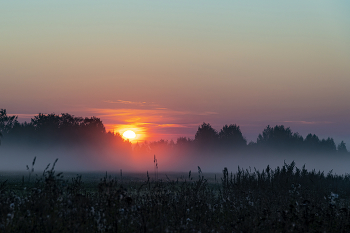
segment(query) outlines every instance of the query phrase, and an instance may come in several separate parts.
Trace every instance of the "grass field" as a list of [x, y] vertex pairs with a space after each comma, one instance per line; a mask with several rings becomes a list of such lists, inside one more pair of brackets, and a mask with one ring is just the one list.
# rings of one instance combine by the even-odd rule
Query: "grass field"
[[262, 171], [240, 169], [232, 174], [225, 168], [221, 174], [202, 174], [200, 167], [196, 173], [174, 173], [164, 174], [146, 173], [142, 174], [134, 173], [116, 174], [86, 173], [79, 175], [70, 173], [64, 174], [55, 172], [54, 166], [47, 167], [43, 173], [33, 173], [30, 167], [25, 173], [0, 173], [0, 232], [7, 232], [350, 232], [349, 208], [350, 202], [350, 176], [327, 174], [295, 167], [294, 163], [284, 165], [273, 170], [268, 167]]

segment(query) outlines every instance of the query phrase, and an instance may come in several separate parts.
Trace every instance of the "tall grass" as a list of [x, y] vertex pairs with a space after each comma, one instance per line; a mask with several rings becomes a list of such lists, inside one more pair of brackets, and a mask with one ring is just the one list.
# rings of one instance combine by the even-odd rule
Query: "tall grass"
[[9, 187], [6, 181], [0, 182], [0, 232], [350, 232], [349, 208], [350, 202], [350, 175], [343, 175], [325, 174], [319, 171], [307, 171], [304, 166], [300, 169], [296, 167], [294, 162], [272, 169], [268, 166], [262, 171], [239, 168], [237, 172], [231, 173], [224, 167], [221, 182], [208, 182], [198, 166], [198, 178], [189, 173], [188, 178], [180, 180], [151, 180], [149, 174], [146, 181], [130, 184], [124, 181], [122, 185], [118, 180], [106, 174], [94, 189], [87, 190], [81, 176], [74, 177], [70, 180], [65, 180], [62, 173], [56, 174], [54, 169], [56, 161], [52, 166], [48, 166], [42, 174], [33, 181], [28, 179], [19, 184], [21, 188], [16, 190]]

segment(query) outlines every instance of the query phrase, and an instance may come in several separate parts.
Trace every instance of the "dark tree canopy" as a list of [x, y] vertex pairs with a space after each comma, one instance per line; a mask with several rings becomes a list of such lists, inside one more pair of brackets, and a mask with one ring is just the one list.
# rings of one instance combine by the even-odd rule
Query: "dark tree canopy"
[[341, 142], [338, 146], [337, 149], [339, 153], [348, 153], [348, 151], [346, 147], [346, 142], [345, 144], [342, 140]]
[[179, 137], [178, 139], [177, 137], [176, 145], [181, 146], [187, 146], [194, 140], [189, 139], [191, 138], [183, 137]]
[[96, 117], [84, 118], [80, 117], [76, 117], [67, 113], [63, 113], [59, 115], [53, 113], [47, 114], [40, 113], [32, 118], [30, 122], [19, 123], [16, 116], [7, 116], [6, 110], [1, 109], [0, 114], [0, 132], [4, 137], [8, 143], [16, 143], [32, 145], [58, 145], [61, 143], [72, 145], [85, 144], [104, 144], [109, 143], [121, 145], [124, 141], [120, 135], [107, 132], [101, 120]]
[[216, 130], [212, 128], [212, 127], [208, 122], [208, 124], [204, 122], [201, 126], [199, 126], [197, 131], [195, 135], [195, 141], [201, 145], [201, 146], [212, 145], [216, 144], [218, 142], [219, 136]]
[[285, 128], [284, 125], [276, 125], [275, 127], [271, 127], [268, 125], [264, 130], [262, 134], [259, 134], [259, 135], [257, 139], [257, 145], [261, 146], [270, 147], [276, 149], [287, 149], [298, 148], [295, 146], [301, 146], [303, 142], [303, 137], [298, 134], [299, 133], [293, 133], [289, 127]]
[[311, 150], [315, 150], [319, 148], [320, 146], [320, 142], [321, 142], [319, 138], [314, 134], [308, 134], [305, 139], [304, 142], [304, 144], [306, 148], [307, 149]]
[[328, 137], [327, 139], [322, 139], [320, 143], [320, 147], [323, 151], [327, 152], [336, 151], [336, 146], [334, 141], [333, 138]]
[[227, 125], [223, 126], [219, 134], [219, 137], [221, 145], [228, 147], [242, 148], [242, 147], [246, 146], [247, 142], [245, 138], [244, 138], [239, 126], [238, 126], [235, 124], [230, 124], [229, 126]]
[[10, 131], [18, 121], [17, 122], [18, 117], [16, 116], [8, 116], [6, 110], [7, 109], [0, 109], [0, 135], [9, 133]]

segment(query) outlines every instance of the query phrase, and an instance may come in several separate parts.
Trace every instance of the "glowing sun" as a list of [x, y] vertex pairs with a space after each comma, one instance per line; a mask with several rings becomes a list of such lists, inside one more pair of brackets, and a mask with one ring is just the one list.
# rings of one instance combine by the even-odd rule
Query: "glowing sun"
[[136, 135], [133, 131], [129, 130], [128, 130], [123, 133], [123, 137], [127, 138], [128, 139], [133, 139], [137, 136]]

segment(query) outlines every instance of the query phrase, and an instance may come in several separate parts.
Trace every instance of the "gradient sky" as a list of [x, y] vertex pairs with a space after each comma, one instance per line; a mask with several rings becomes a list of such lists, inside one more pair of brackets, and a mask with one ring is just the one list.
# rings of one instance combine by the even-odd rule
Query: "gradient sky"
[[0, 1], [0, 108], [5, 108], [11, 114], [19, 115], [23, 121], [38, 113], [69, 113], [79, 116], [99, 116], [108, 129], [119, 131], [129, 128], [135, 128], [144, 140], [175, 139], [181, 135], [193, 138], [198, 126], [203, 122], [211, 123], [218, 131], [225, 124], [239, 124], [246, 139], [255, 141], [259, 133], [268, 125], [284, 124], [304, 136], [308, 133], [314, 133], [322, 138], [331, 136], [339, 143], [341, 139], [350, 144], [350, 1], [306, 1], [302, 0], [288, 1], [96, 1]]

